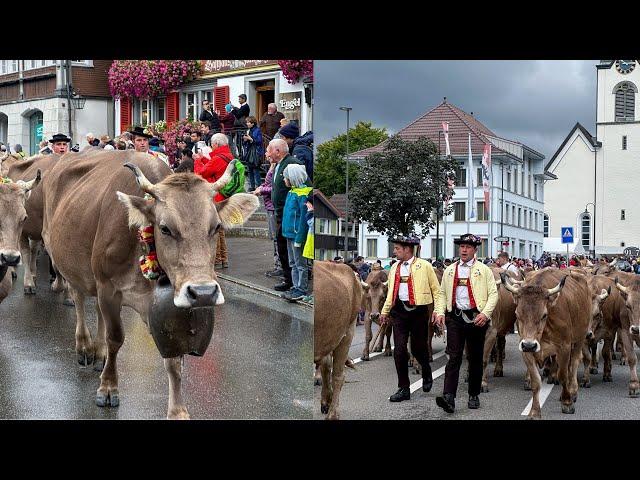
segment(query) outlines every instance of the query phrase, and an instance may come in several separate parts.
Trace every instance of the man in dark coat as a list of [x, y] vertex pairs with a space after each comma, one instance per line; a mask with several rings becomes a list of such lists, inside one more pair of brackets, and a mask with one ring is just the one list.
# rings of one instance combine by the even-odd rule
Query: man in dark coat
[[244, 155], [242, 140], [243, 135], [247, 132], [246, 120], [250, 114], [250, 108], [247, 102], [247, 96], [244, 94], [240, 94], [238, 98], [239, 99], [240, 107], [232, 107], [231, 112], [235, 118], [233, 133], [234, 131], [234, 141], [239, 159]]
[[298, 158], [305, 166], [308, 176], [311, 181], [313, 180], [313, 151], [312, 147], [313, 143], [313, 132], [310, 131], [299, 137], [299, 129], [297, 125], [293, 123], [289, 123], [280, 129], [280, 134], [289, 147], [291, 154]]
[[285, 115], [281, 112], [277, 111], [277, 107], [275, 103], [270, 103], [268, 106], [268, 110], [266, 114], [264, 114], [260, 120], [259, 126], [262, 131], [263, 135], [267, 137], [269, 141], [274, 138], [274, 136], [280, 128], [280, 121]]
[[275, 139], [270, 142], [267, 148], [266, 156], [276, 165], [274, 172], [271, 195], [272, 203], [273, 203], [277, 229], [276, 233], [277, 249], [283, 271], [284, 281], [274, 287], [275, 290], [285, 292], [290, 290], [293, 286], [291, 271], [289, 264], [287, 244], [287, 240], [282, 234], [282, 223], [284, 207], [290, 188], [285, 185], [283, 173], [285, 169], [289, 164], [293, 163], [302, 164], [297, 158], [289, 154], [288, 147], [285, 141], [281, 139]]
[[220, 119], [217, 113], [213, 111], [210, 104], [208, 100], [204, 99], [202, 103], [203, 109], [200, 115], [199, 120], [201, 122], [210, 122], [210, 130], [212, 135], [221, 131]]

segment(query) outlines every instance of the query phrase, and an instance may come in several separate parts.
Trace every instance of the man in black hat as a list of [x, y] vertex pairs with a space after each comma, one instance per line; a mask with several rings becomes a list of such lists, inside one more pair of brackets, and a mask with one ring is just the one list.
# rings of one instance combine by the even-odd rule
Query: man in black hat
[[142, 126], [136, 126], [133, 130], [129, 131], [133, 138], [134, 147], [137, 152], [149, 153], [149, 141], [153, 136], [145, 132]]
[[62, 155], [69, 151], [69, 144], [72, 140], [64, 134], [58, 133], [53, 136], [49, 141], [52, 145], [52, 149], [54, 154]]
[[409, 354], [407, 348], [407, 343], [411, 335], [411, 351], [422, 367], [423, 391], [429, 392], [433, 384], [432, 374], [428, 359], [428, 324], [434, 302], [440, 295], [440, 286], [433, 268], [429, 262], [414, 255], [414, 247], [421, 245], [418, 237], [400, 237], [392, 239], [395, 254], [398, 261], [391, 267], [388, 278], [388, 294], [380, 315], [381, 327], [387, 323], [390, 314], [394, 338], [394, 349], [393, 353], [398, 380], [398, 391], [389, 398], [392, 403], [410, 399], [410, 385], [408, 371]]
[[496, 281], [490, 268], [475, 258], [477, 247], [482, 243], [480, 238], [471, 234], [465, 234], [453, 242], [459, 246], [460, 260], [452, 264], [444, 271], [442, 279], [442, 295], [438, 298], [433, 315], [432, 322], [444, 328], [446, 311], [447, 343], [448, 362], [446, 366], [443, 395], [436, 398], [436, 404], [450, 414], [455, 411], [455, 400], [458, 384], [460, 367], [466, 342], [468, 351], [469, 370], [468, 389], [469, 397], [468, 406], [471, 410], [479, 408], [479, 399], [483, 370], [483, 352], [486, 333], [494, 309], [498, 300]]

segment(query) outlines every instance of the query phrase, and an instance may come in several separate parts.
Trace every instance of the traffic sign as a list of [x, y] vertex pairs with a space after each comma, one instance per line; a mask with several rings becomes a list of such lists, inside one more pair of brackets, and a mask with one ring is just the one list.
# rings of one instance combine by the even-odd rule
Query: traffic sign
[[509, 241], [509, 237], [506, 237], [498, 236], [494, 238], [494, 241], [499, 242], [507, 242]]
[[574, 240], [573, 227], [562, 227], [561, 229], [561, 233], [562, 243], [564, 244], [569, 243], [573, 243]]

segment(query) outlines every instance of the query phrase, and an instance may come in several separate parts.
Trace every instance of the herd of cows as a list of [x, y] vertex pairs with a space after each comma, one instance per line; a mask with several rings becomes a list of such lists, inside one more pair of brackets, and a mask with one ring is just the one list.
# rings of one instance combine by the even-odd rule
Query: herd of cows
[[[521, 271], [519, 276], [491, 265], [498, 289], [499, 300], [486, 335], [482, 390], [488, 392], [488, 365], [491, 356], [495, 359], [494, 377], [503, 377], [505, 337], [516, 328], [520, 339], [519, 346], [526, 369], [524, 388], [532, 391], [532, 405], [528, 418], [542, 418], [539, 394], [543, 375], [548, 382], [562, 385], [561, 400], [562, 413], [574, 413], [579, 387], [590, 388], [590, 374], [598, 373], [597, 344], [603, 339], [602, 357], [604, 362], [603, 382], [612, 382], [611, 369], [615, 343], [622, 345], [621, 362], [628, 364], [630, 371], [628, 396], [639, 397], [640, 389], [636, 368], [635, 342], [640, 346], [640, 276], [616, 270], [615, 261], [610, 264], [563, 269], [549, 268], [537, 270]], [[369, 360], [372, 321], [377, 323], [387, 292], [387, 275], [384, 270], [372, 271], [365, 281], [361, 280], [350, 266], [317, 261], [314, 267], [316, 304], [315, 317], [315, 362], [322, 377], [315, 382], [322, 385], [321, 410], [330, 420], [339, 418], [339, 395], [345, 378], [344, 367], [352, 364], [347, 355], [355, 330], [357, 311], [365, 307], [365, 345], [361, 360]], [[387, 336], [385, 355], [391, 355], [390, 339], [391, 329], [387, 327], [373, 351], [383, 351], [383, 338]], [[431, 357], [431, 342], [434, 333], [430, 324], [429, 349]], [[578, 368], [582, 361], [584, 373], [579, 377]], [[436, 270], [440, 282], [443, 272]]]
[[[125, 336], [120, 316], [121, 306], [130, 306], [149, 325], [150, 308], [153, 301], [155, 284], [143, 276], [139, 262], [143, 249], [138, 239], [138, 227], [153, 225], [156, 258], [173, 288], [173, 304], [178, 309], [219, 305], [225, 302], [214, 269], [217, 234], [220, 228], [228, 229], [241, 226], [259, 206], [258, 198], [250, 194], [237, 194], [218, 204], [213, 203], [214, 196], [230, 179], [234, 164], [230, 163], [224, 176], [215, 183], [209, 183], [192, 173], [174, 173], [164, 163], [144, 152], [90, 149], [80, 153], [71, 152], [63, 155], [38, 155], [22, 161], [9, 156], [0, 159], [0, 281], [0, 303], [9, 294], [12, 282], [12, 270], [20, 263], [24, 265], [24, 295], [36, 294], [36, 255], [40, 244], [46, 248], [58, 277], [51, 289], [65, 289], [74, 301], [77, 316], [75, 339], [78, 362], [83, 365], [93, 364], [95, 370], [102, 371], [95, 401], [101, 407], [119, 405], [117, 355]], [[169, 380], [168, 419], [190, 418], [181, 394], [182, 356], [163, 359]], [[96, 296], [98, 327], [93, 339], [85, 322], [84, 299]]]

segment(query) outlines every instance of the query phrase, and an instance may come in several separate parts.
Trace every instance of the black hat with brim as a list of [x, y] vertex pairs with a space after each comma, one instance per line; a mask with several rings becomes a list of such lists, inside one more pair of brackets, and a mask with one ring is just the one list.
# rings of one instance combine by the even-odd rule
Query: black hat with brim
[[133, 135], [138, 136], [139, 136], [150, 139], [153, 138], [153, 135], [147, 134], [142, 127], [138, 126], [131, 130], [127, 132]]
[[53, 136], [49, 142], [49, 143], [64, 142], [70, 143], [71, 139], [65, 135], [60, 133], [58, 133]]
[[478, 237], [472, 234], [468, 233], [463, 235], [458, 239], [454, 239], [454, 244], [458, 245], [465, 244], [471, 245], [474, 246], [478, 246], [482, 244], [482, 240]]
[[412, 237], [400, 236], [401, 237], [396, 237], [392, 239], [391, 240], [392, 243], [401, 244], [401, 245], [410, 246], [415, 246], [420, 245], [420, 239], [416, 237]]

